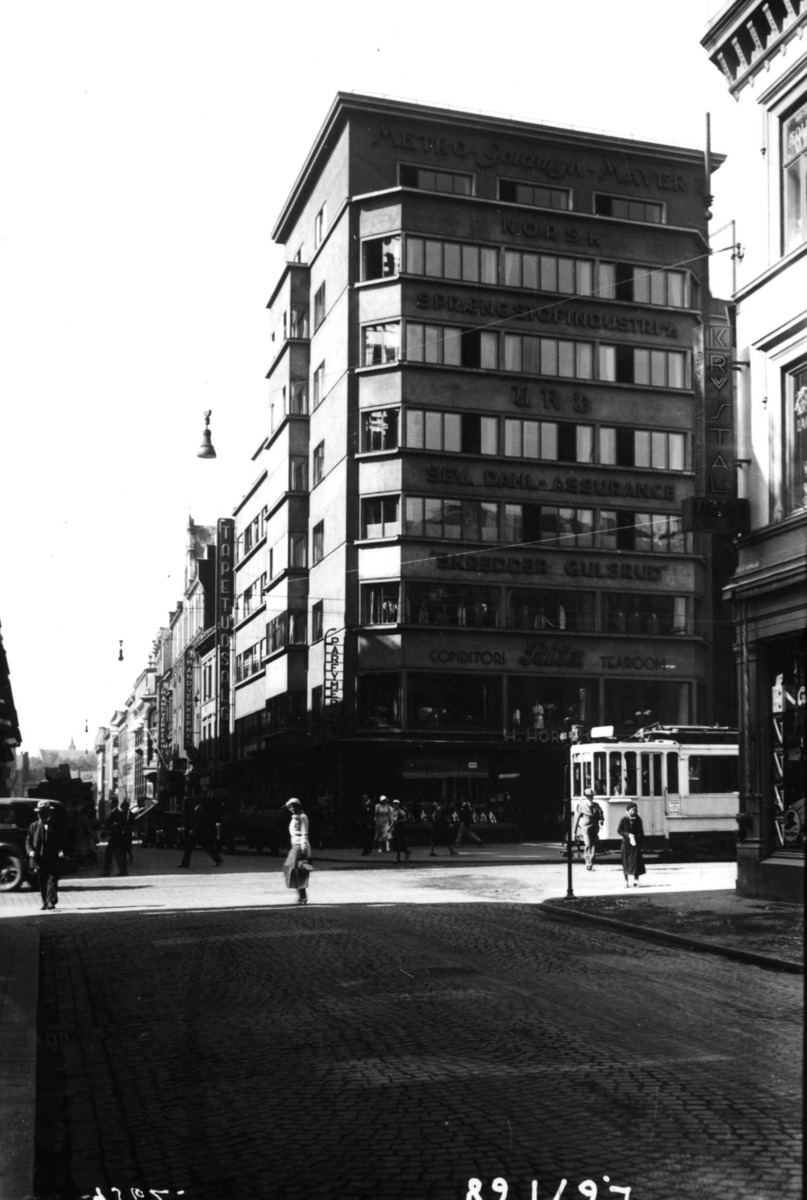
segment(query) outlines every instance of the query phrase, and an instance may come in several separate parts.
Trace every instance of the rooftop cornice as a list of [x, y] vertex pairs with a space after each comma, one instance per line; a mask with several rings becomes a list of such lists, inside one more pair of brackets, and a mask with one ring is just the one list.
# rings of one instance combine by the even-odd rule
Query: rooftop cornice
[[584, 130], [573, 126], [553, 126], [505, 116], [422, 104], [379, 96], [348, 92], [338, 92], [323, 124], [318, 133], [272, 230], [273, 241], [284, 242], [294, 216], [318, 170], [318, 164], [350, 115], [360, 114], [386, 118], [430, 120], [445, 125], [455, 125], [466, 131], [471, 128], [500, 136], [539, 138], [548, 143], [556, 142], [567, 148], [600, 149], [659, 158], [663, 160], [698, 165], [702, 162], [703, 150], [640, 140], [618, 134]]
[[794, 39], [802, 39], [807, 25], [807, 3], [803, 0], [735, 0], [723, 9], [711, 23], [701, 42], [711, 61], [721, 72], [727, 81], [730, 94], [736, 99], [745, 86], [754, 86], [757, 77], [761, 72], [770, 70], [772, 60], [779, 54], [785, 54], [789, 43]]

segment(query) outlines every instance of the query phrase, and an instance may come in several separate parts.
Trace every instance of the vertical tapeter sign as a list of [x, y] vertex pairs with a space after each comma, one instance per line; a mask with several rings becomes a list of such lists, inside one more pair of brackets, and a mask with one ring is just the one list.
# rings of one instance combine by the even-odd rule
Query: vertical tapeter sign
[[233, 519], [221, 518], [217, 524], [217, 534], [215, 618], [217, 652], [216, 659], [217, 681], [217, 712], [218, 720], [217, 737], [223, 737], [229, 734], [230, 724], [231, 643], [233, 616], [233, 598], [234, 578], [233, 569], [235, 536]]

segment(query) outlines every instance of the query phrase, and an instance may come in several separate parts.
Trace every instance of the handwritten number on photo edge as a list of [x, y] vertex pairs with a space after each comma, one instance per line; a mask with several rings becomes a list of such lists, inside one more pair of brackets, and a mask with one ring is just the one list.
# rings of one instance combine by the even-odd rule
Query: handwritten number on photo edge
[[597, 1184], [592, 1180], [584, 1180], [578, 1187], [578, 1191], [588, 1200], [596, 1200], [598, 1192]]
[[497, 1193], [501, 1196], [502, 1200], [506, 1200], [508, 1193], [508, 1185], [506, 1180], [500, 1177], [496, 1177], [492, 1182], [491, 1186], [493, 1191]]

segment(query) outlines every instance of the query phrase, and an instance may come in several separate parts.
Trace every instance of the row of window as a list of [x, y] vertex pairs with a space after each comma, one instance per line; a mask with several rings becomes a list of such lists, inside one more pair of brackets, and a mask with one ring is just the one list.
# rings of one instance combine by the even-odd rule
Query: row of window
[[[438, 497], [407, 496], [402, 530], [400, 495], [389, 495], [361, 499], [360, 537], [367, 540], [397, 537], [401, 534], [416, 537], [504, 544], [509, 547], [537, 543], [558, 549], [583, 548], [630, 551], [637, 553], [691, 553], [690, 538], [683, 531], [681, 515], [614, 510]], [[261, 605], [268, 580], [274, 579], [289, 568], [307, 568], [306, 534], [284, 535], [268, 552], [268, 570], [259, 582], [252, 583], [236, 600], [236, 620], [245, 619]], [[311, 536], [311, 566], [318, 564], [324, 557], [324, 520], [314, 525]]]
[[[440, 727], [460, 729], [562, 729], [564, 716], [577, 704], [580, 690], [584, 688], [588, 695], [587, 718], [593, 725], [599, 723], [599, 682], [595, 677], [556, 678], [458, 673], [407, 672], [405, 684], [400, 672], [360, 675], [357, 681], [357, 717], [359, 725], [370, 728], [400, 727], [404, 724], [403, 701], [406, 692], [406, 726], [411, 727]], [[604, 712], [617, 723], [633, 723], [635, 710], [647, 708], [662, 722], [677, 723], [693, 709], [689, 682], [671, 682], [604, 679]]]
[[449, 627], [502, 628], [537, 631], [625, 633], [647, 635], [685, 635], [689, 632], [686, 597], [655, 593], [645, 594], [602, 592], [598, 619], [596, 615], [596, 592], [508, 587], [481, 587], [450, 583], [438, 584], [412, 581], [405, 583], [402, 600], [400, 581], [362, 585], [361, 593], [361, 619], [364, 624], [412, 624]]
[[[628, 634], [648, 636], [684, 636], [692, 632], [686, 596], [657, 594], [604, 592], [599, 594], [587, 591], [506, 587], [486, 587], [413, 581], [404, 583], [394, 581], [362, 585], [360, 600], [361, 623], [367, 625], [412, 625], [451, 628], [502, 629], [538, 632]], [[288, 647], [307, 644], [305, 611], [286, 611], [267, 622], [265, 638], [236, 657], [236, 683], [255, 675], [267, 657]], [[311, 608], [311, 642], [321, 641], [324, 631], [324, 602], [318, 601]]]
[[[498, 179], [498, 198], [504, 202], [567, 211], [572, 209], [573, 189], [553, 187], [510, 179]], [[408, 164], [399, 164], [399, 181], [401, 186], [456, 195], [474, 196], [474, 174], [462, 172], [436, 171]], [[607, 193], [594, 193], [592, 210], [595, 214], [642, 222], [661, 223], [665, 222], [665, 208], [662, 203], [638, 200]]]
[[[407, 321], [405, 327], [405, 359], [409, 362], [498, 370], [528, 375], [635, 384], [650, 387], [682, 389], [691, 387], [689, 355], [683, 351], [642, 348], [628, 345], [614, 345], [496, 331], [427, 324]], [[401, 322], [393, 321], [363, 327], [362, 362], [364, 366], [392, 365], [401, 358]]]
[[403, 259], [401, 255], [402, 234], [367, 240], [363, 245], [362, 279], [370, 280], [397, 276], [404, 261], [406, 273], [431, 278], [624, 301], [646, 305], [685, 308], [691, 305], [694, 290], [689, 272], [617, 262], [509, 249], [410, 235], [406, 235]]
[[[557, 461], [681, 471], [686, 469], [686, 436], [682, 433], [516, 418], [504, 418], [502, 427], [499, 418], [463, 413], [430, 410], [406, 409], [406, 448], [413, 449]], [[396, 410], [375, 410], [362, 416], [362, 446], [365, 451], [397, 448], [398, 423]]]
[[[559, 549], [590, 548], [648, 553], [689, 553], [689, 537], [683, 533], [681, 515], [547, 505], [510, 503], [437, 497], [407, 496], [405, 504], [404, 533], [409, 536], [494, 543], [503, 542], [507, 547], [536, 543]], [[396, 536], [400, 532], [398, 497], [375, 497], [362, 500], [362, 537], [373, 538]]]

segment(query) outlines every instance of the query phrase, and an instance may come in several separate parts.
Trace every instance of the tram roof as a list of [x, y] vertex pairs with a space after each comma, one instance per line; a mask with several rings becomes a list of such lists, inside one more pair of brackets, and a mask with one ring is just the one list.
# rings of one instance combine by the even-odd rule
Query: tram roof
[[739, 737], [738, 730], [727, 726], [685, 725], [666, 725], [654, 723], [624, 736], [602, 737], [588, 739], [588, 743], [638, 743], [702, 744], [737, 744]]

